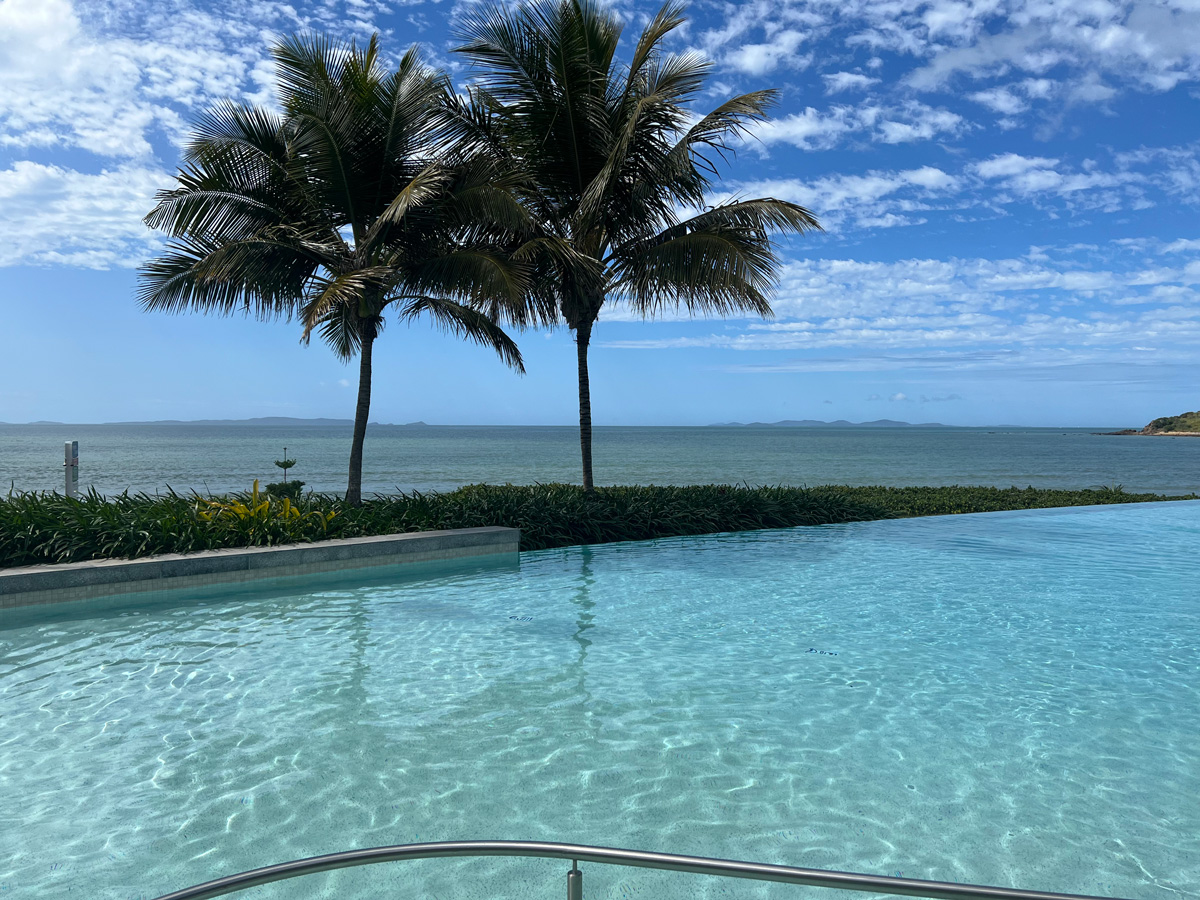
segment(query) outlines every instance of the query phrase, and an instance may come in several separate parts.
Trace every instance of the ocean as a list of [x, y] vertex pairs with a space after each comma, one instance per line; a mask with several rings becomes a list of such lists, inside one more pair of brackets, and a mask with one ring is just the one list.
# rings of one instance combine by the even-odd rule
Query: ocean
[[[1200, 491], [1200, 438], [1113, 436], [1092, 433], [1100, 429], [856, 428], [837, 427], [597, 427], [594, 434], [594, 465], [597, 484], [675, 484], [720, 483], [760, 485], [976, 485], [1087, 488], [1122, 485], [1127, 491], [1179, 494]], [[184, 491], [221, 493], [281, 479], [273, 461], [287, 455], [299, 461], [288, 477], [304, 480], [308, 489], [333, 492], [345, 490], [350, 440], [350, 427], [311, 425], [195, 425], [166, 423], [106, 425], [0, 425], [0, 485], [18, 490], [62, 490], [63, 441], [80, 442], [80, 488], [93, 487], [102, 493]], [[364, 492], [443, 491], [473, 483], [580, 482], [578, 431], [569, 427], [371, 425], [364, 452]]]

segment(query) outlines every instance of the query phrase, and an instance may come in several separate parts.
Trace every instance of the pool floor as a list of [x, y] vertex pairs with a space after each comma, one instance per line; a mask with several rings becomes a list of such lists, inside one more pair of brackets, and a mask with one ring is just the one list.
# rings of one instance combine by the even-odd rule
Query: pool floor
[[[0, 616], [0, 898], [151, 898], [200, 881], [278, 861], [351, 848], [429, 840], [492, 839], [565, 841], [942, 880], [1135, 898], [1195, 897], [1200, 885], [1200, 502], [888, 521], [523, 553], [519, 567], [419, 580], [333, 584], [305, 596], [242, 587], [125, 610], [61, 609]], [[330, 873], [244, 893], [261, 898], [413, 896], [441, 900], [560, 898], [567, 863], [487, 859], [426, 861]], [[587, 898], [833, 897], [818, 890], [585, 865]]]

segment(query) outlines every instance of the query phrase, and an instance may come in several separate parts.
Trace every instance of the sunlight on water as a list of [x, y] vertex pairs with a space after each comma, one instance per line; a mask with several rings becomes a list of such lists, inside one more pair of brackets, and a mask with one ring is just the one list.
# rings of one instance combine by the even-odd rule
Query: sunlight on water
[[[100, 614], [81, 608], [4, 614], [0, 651], [0, 897], [148, 898], [209, 878], [291, 858], [356, 847], [429, 840], [501, 838], [570, 841], [915, 877], [1139, 898], [1195, 897], [1200, 890], [1200, 584], [1200, 503], [866, 523], [526, 553], [518, 570], [499, 570], [399, 583], [335, 584], [308, 596], [227, 590], [203, 598]], [[255, 890], [244, 896], [272, 898], [398, 896], [519, 900], [562, 896], [567, 865], [549, 861], [432, 861], [342, 872]], [[586, 897], [614, 900], [823, 896], [806, 889], [585, 865]]]

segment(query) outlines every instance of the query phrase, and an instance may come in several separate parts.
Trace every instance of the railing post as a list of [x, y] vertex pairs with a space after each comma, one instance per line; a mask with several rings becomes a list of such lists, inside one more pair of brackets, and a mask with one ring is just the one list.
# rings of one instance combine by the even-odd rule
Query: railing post
[[573, 862], [572, 869], [568, 872], [567, 881], [567, 900], [583, 900], [583, 879], [582, 872], [578, 869], [577, 860]]

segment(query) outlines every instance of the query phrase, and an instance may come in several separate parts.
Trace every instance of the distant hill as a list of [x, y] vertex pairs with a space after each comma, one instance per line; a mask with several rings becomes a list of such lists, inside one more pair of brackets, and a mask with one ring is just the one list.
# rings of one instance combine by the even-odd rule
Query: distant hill
[[1161, 417], [1153, 420], [1141, 429], [1126, 429], [1114, 432], [1106, 432], [1103, 434], [1118, 435], [1144, 435], [1148, 436], [1161, 435], [1169, 436], [1188, 435], [1200, 436], [1200, 411], [1182, 413], [1176, 416]]
[[124, 425], [162, 424], [196, 426], [243, 426], [266, 427], [349, 427], [353, 425], [353, 421], [349, 419], [274, 417], [257, 417], [255, 418], [232, 420], [228, 419], [214, 420], [165, 420], [114, 422], [105, 424]]
[[[276, 417], [257, 417], [246, 419], [165, 420], [108, 422], [100, 424], [112, 426], [171, 425], [179, 426], [274, 427], [286, 428], [307, 427], [326, 427], [349, 428], [353, 426], [353, 419]], [[90, 424], [92, 423], [66, 423], [54, 421], [39, 421], [25, 424], [51, 426]], [[429, 427], [423, 422], [414, 422], [394, 427]], [[372, 426], [386, 423], [370, 422]]]
[[1200, 411], [1182, 413], [1176, 416], [1162, 417], [1155, 419], [1142, 429], [1142, 434], [1200, 434]]
[[761, 428], [792, 427], [834, 427], [857, 428], [884, 428], [907, 427], [919, 428], [936, 427], [950, 427], [939, 423], [915, 423], [886, 419], [857, 423], [844, 420], [827, 421], [806, 419], [807, 420], [784, 420], [771, 423], [756, 422], [748, 423], [732, 422], [716, 424], [708, 427], [738, 427]]

